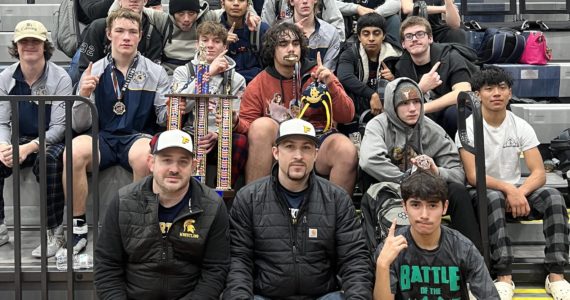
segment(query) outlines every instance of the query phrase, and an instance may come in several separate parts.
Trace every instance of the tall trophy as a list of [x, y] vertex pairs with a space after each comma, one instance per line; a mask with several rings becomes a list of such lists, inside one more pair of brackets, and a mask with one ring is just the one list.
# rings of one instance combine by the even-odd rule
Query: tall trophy
[[[180, 120], [181, 114], [179, 107], [179, 101], [183, 98], [195, 101], [193, 130], [194, 128], [194, 140], [195, 158], [197, 161], [197, 165], [193, 175], [196, 179], [203, 183], [206, 181], [206, 162], [207, 156], [205, 150], [198, 146], [198, 141], [208, 134], [208, 118], [209, 112], [208, 108], [210, 102], [216, 102], [217, 112], [221, 117], [221, 123], [218, 124], [218, 143], [217, 178], [216, 189], [220, 195], [225, 198], [233, 197], [233, 193], [227, 191], [231, 191], [231, 171], [232, 137], [232, 101], [238, 97], [230, 94], [229, 85], [221, 87], [219, 90], [221, 94], [210, 94], [209, 82], [207, 74], [209, 70], [209, 66], [206, 59], [206, 51], [205, 46], [202, 42], [199, 46], [198, 64], [194, 68], [195, 79], [194, 94], [186, 94], [176, 93], [165, 95], [170, 98], [168, 127], [176, 124], [179, 129], [181, 124]], [[176, 87], [172, 89], [176, 92]]]

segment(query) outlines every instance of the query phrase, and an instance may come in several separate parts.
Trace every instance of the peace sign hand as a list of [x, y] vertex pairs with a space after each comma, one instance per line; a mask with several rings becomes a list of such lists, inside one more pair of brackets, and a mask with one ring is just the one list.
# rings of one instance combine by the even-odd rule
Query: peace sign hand
[[314, 79], [324, 83], [327, 85], [333, 80], [333, 76], [331, 71], [323, 65], [321, 57], [320, 52], [317, 52], [317, 70], [311, 74]]
[[395, 236], [396, 223], [396, 217], [389, 229], [388, 234], [384, 242], [384, 245], [376, 262], [377, 265], [382, 265], [386, 267], [392, 264], [401, 251], [408, 247], [407, 241], [405, 237], [401, 235]]

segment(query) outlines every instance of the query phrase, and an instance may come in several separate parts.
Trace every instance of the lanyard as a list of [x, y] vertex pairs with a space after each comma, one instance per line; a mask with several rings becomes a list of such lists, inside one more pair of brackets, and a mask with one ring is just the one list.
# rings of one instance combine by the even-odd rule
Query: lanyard
[[137, 54], [129, 67], [127, 73], [123, 86], [119, 90], [119, 85], [117, 77], [115, 72], [119, 70], [115, 66], [114, 58], [113, 60], [110, 55], [109, 58], [111, 62], [112, 69], [111, 70], [111, 74], [113, 85], [114, 90], [117, 101], [122, 101], [129, 85], [135, 74], [135, 70], [138, 63], [139, 55]]

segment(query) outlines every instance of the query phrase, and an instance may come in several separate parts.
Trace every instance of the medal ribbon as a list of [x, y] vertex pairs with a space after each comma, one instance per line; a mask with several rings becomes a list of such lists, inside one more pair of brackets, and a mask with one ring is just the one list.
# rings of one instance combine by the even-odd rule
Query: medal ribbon
[[112, 70], [111, 76], [112, 78], [114, 91], [118, 102], [122, 101], [128, 87], [135, 74], [135, 70], [138, 63], [139, 56], [138, 52], [128, 69], [127, 74], [123, 86], [119, 89], [118, 79], [115, 72], [118, 70], [115, 65], [114, 59], [109, 56], [111, 62]]

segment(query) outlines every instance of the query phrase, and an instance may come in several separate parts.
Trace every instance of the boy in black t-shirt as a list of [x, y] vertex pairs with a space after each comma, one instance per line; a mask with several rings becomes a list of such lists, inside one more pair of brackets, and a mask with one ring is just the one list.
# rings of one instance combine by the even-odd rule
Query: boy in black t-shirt
[[498, 295], [482, 257], [472, 242], [453, 229], [441, 226], [441, 217], [448, 209], [447, 186], [443, 179], [426, 171], [419, 169], [401, 183], [401, 192], [404, 203], [404, 209], [408, 216], [411, 225], [397, 229], [394, 221], [383, 244], [378, 247], [376, 265], [376, 278], [374, 292], [374, 299], [467, 299], [474, 296], [478, 299], [499, 299]]
[[426, 115], [443, 127], [450, 137], [454, 137], [457, 130], [457, 111], [455, 107], [458, 94], [462, 91], [471, 91], [470, 78], [473, 74], [467, 59], [463, 57], [456, 47], [449, 44], [434, 43], [434, 36], [429, 22], [424, 18], [413, 16], [407, 18], [402, 24], [400, 31], [400, 38], [402, 45], [405, 50], [395, 66], [395, 78], [408, 77], [418, 83], [426, 101], [425, 110]]

